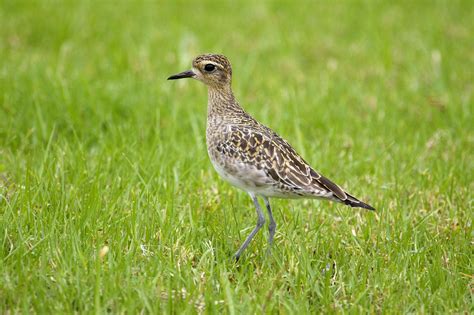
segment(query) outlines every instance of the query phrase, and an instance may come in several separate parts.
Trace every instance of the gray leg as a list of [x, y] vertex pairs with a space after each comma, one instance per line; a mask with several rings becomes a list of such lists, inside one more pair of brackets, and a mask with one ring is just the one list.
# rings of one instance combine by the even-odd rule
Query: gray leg
[[276, 230], [276, 223], [273, 217], [273, 216], [269, 201], [267, 197], [263, 197], [263, 199], [265, 203], [269, 217], [270, 222], [269, 225], [269, 241], [268, 239], [269, 246], [269, 250], [273, 243], [274, 237]]
[[253, 201], [256, 208], [256, 210], [258, 218], [256, 227], [254, 228], [250, 234], [246, 239], [234, 256], [235, 260], [239, 260], [240, 257], [242, 253], [248, 246], [252, 239], [265, 223], [265, 219], [257, 198], [254, 194], [250, 193], [249, 194]]

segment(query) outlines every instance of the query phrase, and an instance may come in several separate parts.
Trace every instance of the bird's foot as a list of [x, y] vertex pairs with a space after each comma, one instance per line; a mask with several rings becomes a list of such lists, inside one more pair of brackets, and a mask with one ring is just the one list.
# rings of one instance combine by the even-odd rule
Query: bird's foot
[[321, 271], [321, 273], [324, 277], [324, 275], [329, 274], [332, 279], [335, 275], [337, 271], [337, 266], [335, 261], [331, 262], [333, 263], [328, 262], [325, 267]]

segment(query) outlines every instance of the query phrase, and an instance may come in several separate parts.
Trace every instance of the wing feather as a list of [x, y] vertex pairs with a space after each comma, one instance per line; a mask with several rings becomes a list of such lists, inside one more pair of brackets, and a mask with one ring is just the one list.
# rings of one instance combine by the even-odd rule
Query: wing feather
[[[262, 126], [258, 129], [240, 126], [231, 127], [228, 140], [225, 145], [239, 161], [255, 165], [259, 168], [264, 170], [274, 181], [290, 188], [316, 194], [326, 195], [330, 193], [339, 200], [343, 201], [347, 199], [347, 195], [342, 188], [317, 172], [291, 147], [289, 143], [267, 127]], [[236, 149], [229, 149], [232, 147]]]

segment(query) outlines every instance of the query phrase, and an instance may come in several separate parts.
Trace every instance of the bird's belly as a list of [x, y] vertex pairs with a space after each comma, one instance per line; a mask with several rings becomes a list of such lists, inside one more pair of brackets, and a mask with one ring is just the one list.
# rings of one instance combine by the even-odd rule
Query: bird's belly
[[272, 187], [268, 177], [263, 170], [259, 169], [256, 167], [240, 162], [218, 160], [211, 157], [211, 161], [218, 174], [226, 181], [232, 185], [248, 192], [252, 192], [257, 194], [261, 194]]
[[304, 197], [300, 194], [296, 194], [292, 191], [284, 188], [279, 185], [262, 170], [254, 166], [240, 162], [226, 162], [215, 159], [214, 160], [211, 155], [211, 161], [218, 174], [226, 181], [232, 185], [247, 192], [262, 196], [289, 199], [296, 199]]

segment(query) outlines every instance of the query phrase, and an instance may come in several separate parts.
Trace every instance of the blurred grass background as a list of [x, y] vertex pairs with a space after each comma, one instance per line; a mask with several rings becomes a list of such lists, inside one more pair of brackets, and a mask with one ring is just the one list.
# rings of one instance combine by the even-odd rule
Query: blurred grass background
[[[0, 2], [0, 228], [2, 234], [0, 296], [1, 313], [112, 312], [208, 312], [245, 313], [370, 312], [385, 313], [428, 312], [468, 313], [473, 311], [472, 217], [473, 161], [473, 127], [474, 12], [472, 1], [413, 1], [263, 2], [5, 1]], [[272, 201], [278, 226], [273, 255], [265, 256], [267, 230], [258, 235], [237, 265], [230, 258], [255, 223], [254, 210], [249, 197], [221, 181], [210, 165], [205, 148], [206, 88], [196, 81], [166, 82], [167, 76], [189, 68], [193, 56], [208, 52], [226, 54], [234, 66], [234, 93], [248, 112], [286, 138], [315, 168], [379, 210], [375, 213], [317, 201]]]

